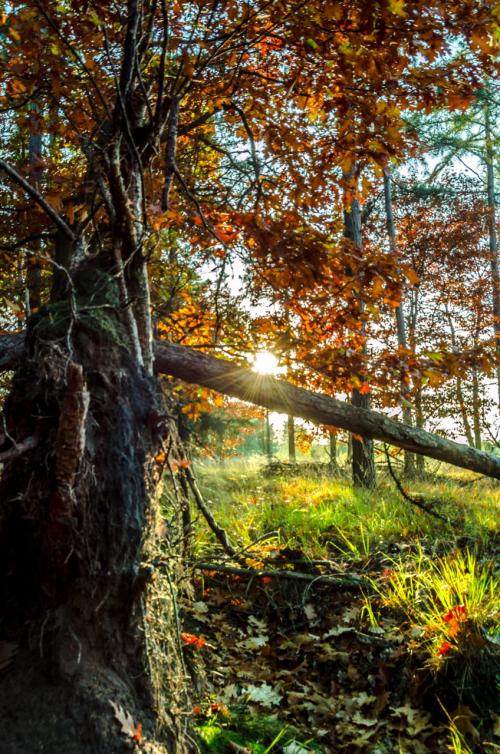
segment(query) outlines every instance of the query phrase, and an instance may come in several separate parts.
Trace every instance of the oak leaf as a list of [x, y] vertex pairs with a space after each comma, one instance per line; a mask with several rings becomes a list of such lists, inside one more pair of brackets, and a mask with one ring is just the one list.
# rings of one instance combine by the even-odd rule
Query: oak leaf
[[120, 723], [122, 732], [124, 733], [130, 738], [139, 743], [142, 739], [142, 723], [135, 725], [132, 715], [121, 706], [111, 700], [108, 700], [114, 711], [116, 720]]

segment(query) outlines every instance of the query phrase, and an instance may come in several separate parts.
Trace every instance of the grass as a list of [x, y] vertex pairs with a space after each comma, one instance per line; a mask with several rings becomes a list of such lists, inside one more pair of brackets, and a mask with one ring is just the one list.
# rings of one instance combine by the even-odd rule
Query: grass
[[[259, 469], [199, 467], [197, 471], [205, 499], [210, 502], [219, 524], [245, 548], [268, 532], [281, 544], [300, 549], [310, 558], [330, 557], [336, 551], [345, 558], [362, 559], [380, 548], [385, 550], [394, 542], [430, 539], [434, 544], [454, 540], [458, 537], [469, 539], [476, 545], [485, 545], [500, 532], [500, 485], [486, 480], [465, 486], [458, 485], [465, 480], [455, 476], [437, 483], [423, 481], [412, 484], [411, 493], [430, 501], [436, 501], [436, 510], [448, 518], [450, 523], [440, 522], [404, 501], [389, 480], [381, 480], [376, 491], [355, 490], [346, 480], [329, 478], [265, 479]], [[198, 527], [196, 547], [201, 554], [213, 548], [213, 539], [204, 527]]]
[[[489, 713], [498, 708], [495, 695], [500, 673], [498, 634], [500, 579], [494, 564], [500, 529], [500, 484], [487, 478], [469, 483], [471, 476], [452, 470], [434, 481], [429, 478], [407, 485], [412, 496], [420, 496], [448, 520], [442, 522], [403, 500], [390, 479], [380, 476], [376, 491], [354, 489], [347, 478], [324, 477], [266, 478], [258, 466], [231, 465], [224, 469], [197, 464], [195, 469], [203, 495], [218, 523], [226, 530], [237, 548], [247, 548], [247, 554], [257, 560], [266, 553], [266, 545], [286, 547], [300, 558], [337, 560], [372, 576], [372, 594], [367, 594], [361, 620], [382, 632], [381, 626], [397, 626], [408, 654], [408, 666], [425, 668], [436, 678], [436, 700], [446, 709], [462, 704], [470, 705], [486, 727]], [[294, 733], [285, 729], [279, 719], [240, 714], [227, 719], [212, 715], [199, 722], [198, 733], [206, 752], [227, 752], [230, 741], [255, 754], [277, 753], [295, 754], [316, 750], [310, 742], [293, 744]], [[219, 547], [203, 519], [198, 518], [195, 528], [195, 555], [208, 560]], [[448, 715], [449, 750], [457, 754], [471, 754], [470, 742]]]
[[284, 754], [307, 754], [320, 751], [316, 744], [310, 740], [305, 740], [299, 731], [289, 726], [285, 726], [274, 716], [257, 715], [249, 713], [244, 709], [240, 709], [224, 715], [216, 714], [210, 715], [196, 726], [196, 731], [203, 751], [209, 754], [224, 754], [228, 751], [236, 749], [235, 745], [253, 754], [269, 754], [280, 751]]
[[412, 556], [393, 561], [393, 567], [385, 570], [374, 586], [385, 607], [401, 612], [412, 637], [412, 646], [423, 651], [427, 658], [427, 665], [436, 673], [453, 680], [458, 701], [481, 706], [481, 698], [492, 699], [495, 695], [496, 680], [500, 671], [500, 648], [497, 643], [500, 614], [500, 577], [494, 570], [494, 562], [479, 561], [477, 555], [469, 550], [457, 551], [436, 560], [429, 559], [419, 547]]

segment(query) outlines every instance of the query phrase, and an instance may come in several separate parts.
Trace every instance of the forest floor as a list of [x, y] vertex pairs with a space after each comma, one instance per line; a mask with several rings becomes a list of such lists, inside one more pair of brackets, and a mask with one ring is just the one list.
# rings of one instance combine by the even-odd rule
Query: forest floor
[[355, 491], [345, 478], [265, 477], [261, 471], [233, 468], [227, 471], [207, 469], [198, 472], [200, 487], [218, 523], [226, 529], [239, 555], [229, 558], [197, 512], [195, 526], [194, 600], [184, 602], [182, 636], [187, 664], [202, 681], [192, 713], [203, 751], [243, 754], [369, 753], [376, 754], [467, 754], [474, 752], [493, 754], [500, 751], [500, 643], [499, 618], [500, 484], [458, 475], [434, 475], [410, 486], [412, 495], [444, 518], [437, 518], [402, 499], [389, 480], [382, 479], [376, 492]]

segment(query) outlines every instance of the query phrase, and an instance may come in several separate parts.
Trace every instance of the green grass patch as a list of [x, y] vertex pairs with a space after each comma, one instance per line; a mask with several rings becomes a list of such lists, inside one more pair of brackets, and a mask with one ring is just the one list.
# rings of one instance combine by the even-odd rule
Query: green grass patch
[[[392, 542], [428, 539], [453, 541], [458, 537], [468, 538], [476, 544], [485, 545], [499, 533], [500, 486], [493, 481], [486, 480], [463, 486], [463, 479], [457, 478], [439, 482], [419, 481], [412, 483], [410, 493], [432, 504], [437, 512], [447, 517], [448, 523], [441, 522], [403, 500], [389, 480], [381, 480], [375, 491], [356, 489], [346, 480], [331, 478], [265, 478], [259, 469], [238, 470], [236, 466], [226, 471], [219, 468], [198, 466], [197, 471], [201, 489], [219, 523], [241, 547], [247, 547], [257, 539], [268, 533], [281, 544], [301, 549], [307, 557], [318, 558], [331, 557], [335, 553], [355, 560], [365, 558], [371, 552], [386, 548]], [[201, 555], [213, 549], [213, 537], [201, 521], [197, 529], [196, 548]]]
[[[423, 716], [433, 714], [434, 723], [448, 728], [447, 749], [455, 754], [472, 754], [476, 738], [484, 743], [485, 753], [498, 715], [498, 685], [500, 681], [499, 637], [498, 633], [500, 576], [494, 562], [500, 539], [500, 484], [490, 479], [471, 480], [471, 475], [451, 470], [450, 476], [429, 477], [404, 485], [410, 495], [419, 498], [447, 519], [441, 522], [403, 499], [390, 479], [380, 473], [376, 490], [354, 489], [348, 478], [322, 476], [266, 477], [261, 467], [232, 464], [226, 468], [194, 464], [199, 486], [218, 524], [224, 528], [237, 548], [246, 548], [247, 564], [258, 566], [277, 546], [289, 548], [288, 558], [301, 571], [303, 559], [336, 561], [369, 578], [373, 588], [351, 597], [359, 615], [357, 628], [340, 625], [339, 637], [350, 630], [367, 640], [372, 636], [388, 643], [386, 662], [395, 666], [394, 687], [386, 687], [396, 708], [404, 710], [406, 692], [401, 679], [406, 678], [408, 693], [417, 694]], [[212, 705], [206, 702], [198, 719], [197, 731], [202, 752], [302, 754], [320, 750], [316, 744], [285, 724], [283, 717], [258, 715], [253, 707], [229, 712], [226, 717], [210, 712]], [[201, 515], [195, 512], [195, 556], [208, 560], [222, 550]], [[264, 619], [268, 610], [284, 607], [297, 595], [284, 580], [268, 597], [259, 581], [257, 592]], [[348, 670], [368, 679], [374, 673], [367, 655], [365, 665], [353, 659]], [[348, 674], [340, 682], [344, 694], [355, 700], [362, 693]], [[319, 635], [335, 614], [334, 610], [320, 615], [311, 630]], [[407, 751], [392, 740], [377, 744], [377, 751]], [[392, 730], [394, 714], [387, 715], [387, 736]], [[306, 728], [313, 737], [317, 728], [306, 723]], [[312, 564], [319, 574], [324, 564]], [[279, 588], [284, 592], [284, 602], [279, 602]], [[228, 591], [228, 612], [233, 591]], [[337, 672], [333, 661], [329, 672]]]
[[277, 717], [253, 714], [244, 710], [239, 712], [232, 712], [228, 717], [217, 715], [211, 716], [205, 721], [197, 725], [195, 729], [200, 743], [201, 750], [207, 754], [225, 754], [229, 751], [238, 751], [238, 747], [254, 754], [308, 754], [312, 752], [320, 753], [321, 749], [313, 740], [304, 740], [304, 736], [295, 728], [285, 725]]

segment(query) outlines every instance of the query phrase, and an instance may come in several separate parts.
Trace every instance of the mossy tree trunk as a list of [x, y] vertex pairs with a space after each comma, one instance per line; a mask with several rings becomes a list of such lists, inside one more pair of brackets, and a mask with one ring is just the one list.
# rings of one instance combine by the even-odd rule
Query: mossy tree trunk
[[[0, 718], [3, 728], [3, 754], [31, 754], [40, 751], [69, 754], [107, 754], [130, 750], [130, 743], [115, 719], [110, 700], [126, 708], [149, 735], [159, 736], [153, 721], [163, 725], [165, 751], [186, 751], [180, 713], [187, 706], [172, 590], [175, 573], [159, 597], [158, 584], [149, 585], [155, 543], [155, 510], [161, 469], [155, 459], [175, 431], [168, 418], [157, 382], [136, 360], [115, 307], [119, 295], [116, 283], [107, 273], [89, 268], [74, 276], [71, 303], [67, 297], [54, 302], [30, 319], [26, 350], [4, 409], [4, 443], [13, 451], [4, 466], [0, 487], [0, 638], [18, 644], [21, 652], [2, 681]], [[162, 600], [161, 627], [155, 624], [154, 610], [147, 616], [151, 600]], [[163, 690], [159, 688], [155, 663], [164, 662]], [[92, 309], [85, 306], [89, 281], [94, 292]], [[41, 738], [39, 725], [43, 716], [49, 721]]]
[[[20, 650], [6, 677], [0, 679], [2, 754], [113, 754], [131, 749], [132, 739], [120, 728], [110, 701], [125, 709], [155, 742], [155, 751], [188, 751], [186, 682], [175, 604], [176, 581], [182, 562], [182, 510], [169, 515], [170, 554], [171, 572], [151, 581], [159, 543], [155, 539], [155, 518], [161, 473], [160, 461], [176, 447], [176, 429], [167, 412], [153, 370], [153, 345], [146, 243], [149, 234], [144, 178], [169, 123], [172, 100], [165, 93], [161, 71], [156, 118], [150, 124], [140, 67], [149, 58], [143, 42], [144, 4], [129, 0], [123, 18], [123, 39], [115, 44], [121, 72], [81, 156], [85, 177], [59, 211], [43, 195], [44, 186], [26, 180], [12, 164], [0, 159], [0, 170], [45, 216], [51, 231], [44, 246], [45, 288], [40, 293], [40, 308], [29, 318], [25, 348], [5, 407], [0, 435], [0, 461], [5, 463], [0, 483], [0, 641], [16, 642]], [[147, 139], [138, 147], [131, 133], [147, 131]], [[84, 212], [65, 211], [77, 204]]]

